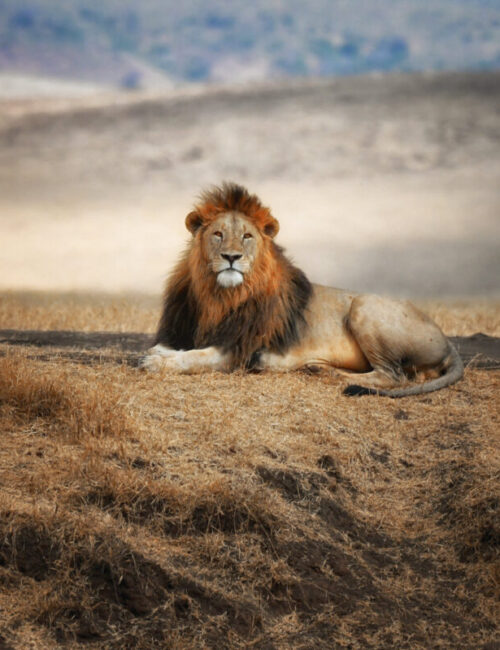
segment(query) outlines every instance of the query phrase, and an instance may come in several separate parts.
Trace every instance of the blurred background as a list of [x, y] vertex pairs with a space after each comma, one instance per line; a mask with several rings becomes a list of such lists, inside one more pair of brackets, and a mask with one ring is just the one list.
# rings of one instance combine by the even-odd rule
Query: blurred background
[[0, 10], [0, 289], [160, 293], [166, 274], [188, 239], [183, 220], [202, 188], [226, 180], [242, 183], [261, 198], [282, 224], [278, 240], [313, 281], [359, 290], [418, 297], [500, 296], [500, 0], [274, 0], [183, 0], [100, 0], [2, 0]]

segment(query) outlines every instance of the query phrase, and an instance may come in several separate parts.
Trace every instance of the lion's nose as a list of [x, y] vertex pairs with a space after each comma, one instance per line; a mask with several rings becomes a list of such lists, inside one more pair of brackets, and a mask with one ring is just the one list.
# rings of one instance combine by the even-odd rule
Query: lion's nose
[[231, 266], [232, 266], [233, 262], [241, 258], [243, 256], [240, 254], [221, 254], [221, 256], [222, 258], [228, 260]]

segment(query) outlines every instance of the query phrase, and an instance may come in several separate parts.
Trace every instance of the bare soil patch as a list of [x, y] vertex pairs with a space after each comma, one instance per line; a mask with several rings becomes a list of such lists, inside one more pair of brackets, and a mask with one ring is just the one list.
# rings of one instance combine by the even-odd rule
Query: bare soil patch
[[[154, 335], [142, 333], [90, 332], [30, 330], [0, 330], [0, 344], [55, 348], [51, 353], [58, 356], [87, 362], [111, 360], [136, 366], [141, 355], [153, 344]], [[450, 337], [457, 348], [464, 362], [476, 368], [489, 369], [500, 369], [500, 338], [486, 335], [481, 332], [468, 337]], [[108, 354], [91, 354], [89, 350], [107, 350]], [[37, 359], [47, 359], [49, 355], [36, 355]], [[132, 353], [124, 356], [118, 352]], [[114, 351], [114, 355], [109, 355], [110, 351]], [[69, 352], [63, 349], [72, 348]]]

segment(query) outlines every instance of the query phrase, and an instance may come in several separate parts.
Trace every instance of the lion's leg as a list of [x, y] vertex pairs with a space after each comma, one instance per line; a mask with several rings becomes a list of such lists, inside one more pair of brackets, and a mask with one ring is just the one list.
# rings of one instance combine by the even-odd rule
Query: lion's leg
[[405, 375], [401, 378], [394, 376], [391, 372], [387, 372], [383, 370], [377, 369], [364, 373], [357, 373], [345, 371], [342, 369], [335, 369], [335, 372], [347, 377], [358, 386], [365, 388], [377, 390], [378, 389], [388, 389], [405, 381]]
[[309, 355], [301, 350], [297, 351], [293, 350], [287, 353], [282, 354], [266, 351], [261, 352], [257, 368], [261, 370], [280, 371], [285, 372], [295, 370], [309, 366], [330, 366], [329, 362], [325, 359], [320, 358], [311, 354]]
[[381, 297], [368, 295], [356, 297], [353, 301], [348, 317], [347, 325], [374, 371], [358, 377], [356, 383], [363, 386], [373, 388], [382, 388], [399, 385], [406, 382], [409, 376], [413, 376], [421, 369], [428, 369], [439, 366], [448, 353], [447, 341], [438, 326], [430, 319], [406, 301], [399, 301]]
[[213, 346], [201, 349], [194, 349], [185, 351], [181, 350], [175, 350], [159, 344], [151, 348], [148, 355], [143, 358], [140, 364], [140, 367], [149, 371], [156, 371], [162, 369], [167, 369], [175, 372], [188, 374], [219, 370], [224, 371], [230, 369], [230, 353], [224, 353], [217, 348]]
[[290, 355], [282, 355], [264, 350], [260, 355], [258, 366], [259, 369], [264, 370], [270, 370], [287, 371], [293, 369], [293, 362]]
[[[329, 353], [329, 346], [325, 346], [320, 343], [311, 345], [299, 346], [283, 354], [266, 351], [261, 352], [257, 369], [262, 370], [281, 372], [285, 372], [299, 370], [309, 370], [314, 373], [324, 371], [332, 372], [333, 370], [337, 371], [338, 367], [331, 359]], [[357, 361], [355, 355], [347, 354], [349, 361]], [[356, 375], [360, 373], [346, 371], [346, 374]]]

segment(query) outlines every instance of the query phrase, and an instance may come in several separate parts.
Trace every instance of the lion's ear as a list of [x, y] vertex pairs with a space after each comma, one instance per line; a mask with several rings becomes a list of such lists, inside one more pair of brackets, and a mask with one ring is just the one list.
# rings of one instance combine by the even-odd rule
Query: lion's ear
[[187, 216], [185, 220], [185, 224], [187, 229], [194, 235], [199, 228], [203, 225], [203, 221], [201, 215], [195, 211], [191, 211]]
[[279, 223], [274, 217], [270, 217], [269, 221], [265, 224], [264, 229], [264, 233], [271, 238], [275, 237], [279, 231]]

